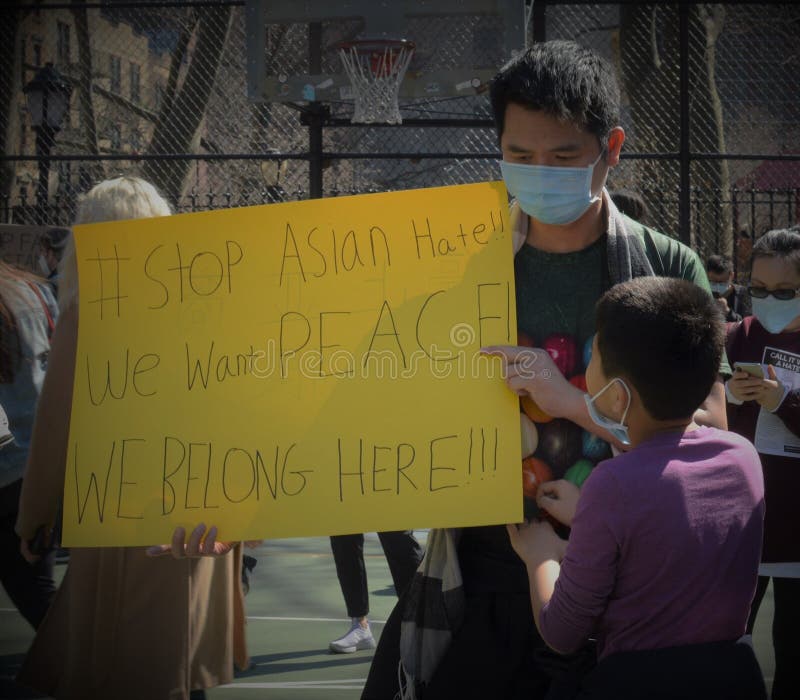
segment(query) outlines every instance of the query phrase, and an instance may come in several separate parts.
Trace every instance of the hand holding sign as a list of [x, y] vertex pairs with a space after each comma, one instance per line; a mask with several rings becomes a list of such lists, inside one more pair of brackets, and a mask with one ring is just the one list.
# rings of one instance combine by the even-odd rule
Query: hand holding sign
[[545, 349], [511, 346], [490, 346], [482, 348], [484, 354], [501, 357], [502, 367], [507, 386], [519, 396], [530, 396], [544, 413], [553, 418], [573, 418], [576, 414], [576, 408], [582, 404], [582, 392], [565, 378], [549, 353]]
[[[202, 523], [194, 528], [187, 543], [185, 529], [181, 527], [176, 528], [173, 534], [171, 545], [156, 545], [147, 549], [148, 556], [155, 557], [171, 554], [176, 559], [224, 556], [236, 546], [237, 542], [217, 542], [218, 529], [215, 525], [208, 528]], [[262, 541], [247, 541], [243, 544], [250, 549], [258, 546]]]
[[231, 551], [236, 543], [232, 542], [216, 542], [218, 532], [216, 527], [212, 526], [207, 530], [205, 524], [198, 524], [191, 533], [187, 543], [185, 529], [181, 527], [175, 528], [171, 545], [158, 545], [151, 547], [147, 550], [148, 556], [156, 557], [170, 554], [177, 559], [210, 556], [214, 557], [223, 556]]

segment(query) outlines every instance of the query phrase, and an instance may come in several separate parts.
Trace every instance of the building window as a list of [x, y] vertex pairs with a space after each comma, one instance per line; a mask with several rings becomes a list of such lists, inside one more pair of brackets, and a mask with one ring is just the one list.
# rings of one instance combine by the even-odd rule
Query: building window
[[70, 62], [70, 26], [63, 22], [57, 22], [57, 59], [58, 63], [67, 66]]
[[20, 134], [20, 152], [24, 153], [27, 147], [28, 129], [26, 116], [26, 112], [24, 110], [20, 110], [19, 114]]
[[121, 147], [121, 129], [119, 125], [114, 124], [110, 126], [109, 133], [110, 147], [112, 151], [119, 151]]
[[34, 59], [34, 66], [38, 68], [41, 66], [42, 58], [42, 48], [41, 44], [37, 43], [33, 45]]
[[130, 143], [132, 152], [138, 153], [141, 151], [142, 141], [141, 134], [138, 129], [132, 129], [130, 136]]
[[110, 91], [116, 93], [121, 93], [121, 59], [117, 56], [112, 55], [110, 58]]
[[133, 102], [138, 104], [140, 101], [140, 66], [134, 63], [130, 63], [130, 100]]
[[21, 81], [24, 85], [27, 82], [26, 77], [26, 65], [27, 61], [26, 48], [26, 40], [22, 37], [20, 44], [20, 53], [21, 61], [20, 59], [21, 71]]

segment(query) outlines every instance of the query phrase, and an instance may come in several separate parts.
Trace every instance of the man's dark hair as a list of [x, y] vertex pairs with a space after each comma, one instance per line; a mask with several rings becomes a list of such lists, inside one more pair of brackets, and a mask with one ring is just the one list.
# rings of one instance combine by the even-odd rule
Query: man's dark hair
[[708, 257], [706, 261], [706, 271], [712, 273], [729, 275], [733, 270], [733, 262], [729, 257], [715, 254]]
[[615, 74], [609, 63], [593, 51], [570, 41], [551, 41], [535, 44], [502, 67], [490, 83], [490, 97], [498, 138], [502, 137], [506, 109], [510, 102], [532, 110], [539, 110], [573, 124], [597, 136], [602, 146], [606, 147], [610, 130], [620, 123], [620, 94]]
[[636, 388], [648, 413], [656, 420], [674, 420], [690, 417], [706, 399], [718, 375], [725, 337], [725, 327], [720, 307], [705, 290], [685, 280], [649, 276], [637, 278], [614, 286], [597, 302], [596, 311], [597, 340], [604, 374], [609, 378], [620, 377]]
[[777, 229], [769, 231], [757, 239], [751, 250], [750, 263], [751, 270], [754, 261], [759, 258], [766, 258], [771, 257], [783, 259], [792, 264], [800, 274], [800, 227], [794, 226], [786, 229]]
[[631, 190], [622, 189], [610, 192], [610, 196], [620, 212], [641, 223], [646, 223], [649, 216], [649, 210], [642, 196], [638, 193]]

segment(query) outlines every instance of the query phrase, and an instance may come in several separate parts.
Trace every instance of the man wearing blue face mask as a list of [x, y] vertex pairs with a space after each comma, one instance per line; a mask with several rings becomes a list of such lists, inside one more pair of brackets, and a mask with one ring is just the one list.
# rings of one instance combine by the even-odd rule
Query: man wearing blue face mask
[[733, 280], [733, 264], [730, 258], [720, 255], [712, 255], [706, 261], [706, 270], [713, 296], [721, 306], [727, 322], [737, 322], [752, 314], [750, 298], [745, 287], [735, 284]]
[[[611, 455], [609, 443], [622, 450], [623, 443], [593, 421], [586, 401], [584, 373], [591, 353], [595, 302], [615, 283], [650, 274], [688, 279], [710, 292], [701, 261], [689, 248], [620, 214], [604, 189], [609, 170], [618, 163], [625, 135], [619, 124], [619, 91], [613, 69], [595, 53], [571, 42], [555, 41], [536, 44], [503, 67], [491, 83], [490, 96], [503, 157], [501, 169], [513, 202], [517, 320], [519, 332], [533, 340], [532, 347], [487, 348], [503, 358], [510, 388], [520, 395], [526, 415], [537, 424], [538, 446], [533, 456], [548, 466], [558, 482], [578, 491], [575, 485], [562, 480]], [[423, 565], [384, 628], [362, 698], [392, 698], [398, 691], [398, 662], [404, 698], [544, 698], [554, 677], [569, 676], [572, 669], [592, 659], [592, 652], [563, 659], [547, 651], [533, 624], [525, 568], [511, 546], [503, 525], [431, 532]], [[719, 380], [695, 416], [696, 423], [726, 428], [724, 386]], [[535, 501], [526, 498], [526, 516], [538, 513]], [[726, 361], [720, 371], [730, 374]], [[524, 375], [521, 367], [536, 369]]]
[[[595, 301], [612, 285], [644, 274], [685, 278], [710, 291], [706, 275], [697, 254], [682, 244], [619, 213], [604, 188], [610, 169], [618, 164], [625, 135], [619, 124], [619, 92], [611, 67], [596, 54], [571, 42], [549, 42], [537, 45], [505, 66], [492, 83], [491, 96], [503, 157], [501, 172], [513, 198], [512, 215], [515, 225], [518, 329], [535, 340], [538, 349], [501, 349], [509, 371], [509, 386], [522, 396], [528, 395], [549, 418], [564, 419], [596, 434], [577, 381], [570, 387], [567, 382], [582, 373], [588, 361]], [[697, 416], [699, 422], [725, 428], [723, 385], [718, 381]], [[537, 377], [519, 377], [514, 368], [530, 352], [536, 353]], [[562, 359], [573, 354], [581, 359], [570, 364]], [[722, 375], [731, 374], [727, 362], [722, 362]]]

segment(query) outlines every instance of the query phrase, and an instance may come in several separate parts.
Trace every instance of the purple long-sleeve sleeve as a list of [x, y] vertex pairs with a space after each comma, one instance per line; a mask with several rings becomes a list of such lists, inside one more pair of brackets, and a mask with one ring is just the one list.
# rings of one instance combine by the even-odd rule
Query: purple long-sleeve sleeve
[[590, 636], [597, 638], [600, 658], [614, 652], [737, 639], [744, 631], [757, 576], [764, 519], [763, 480], [758, 456], [752, 445], [740, 436], [710, 428], [700, 428], [686, 434], [668, 433], [655, 437], [630, 452], [598, 465], [583, 486], [566, 552], [552, 597], [540, 612], [540, 630], [545, 641], [560, 653], [574, 651]]
[[605, 609], [615, 584], [619, 559], [620, 542], [615, 527], [613, 514], [624, 509], [613, 476], [602, 473], [586, 481], [582, 491], [574, 519], [565, 558], [550, 602], [544, 606], [540, 615], [540, 630], [545, 641], [553, 648], [563, 653], [569, 653], [578, 649], [591, 634]]

